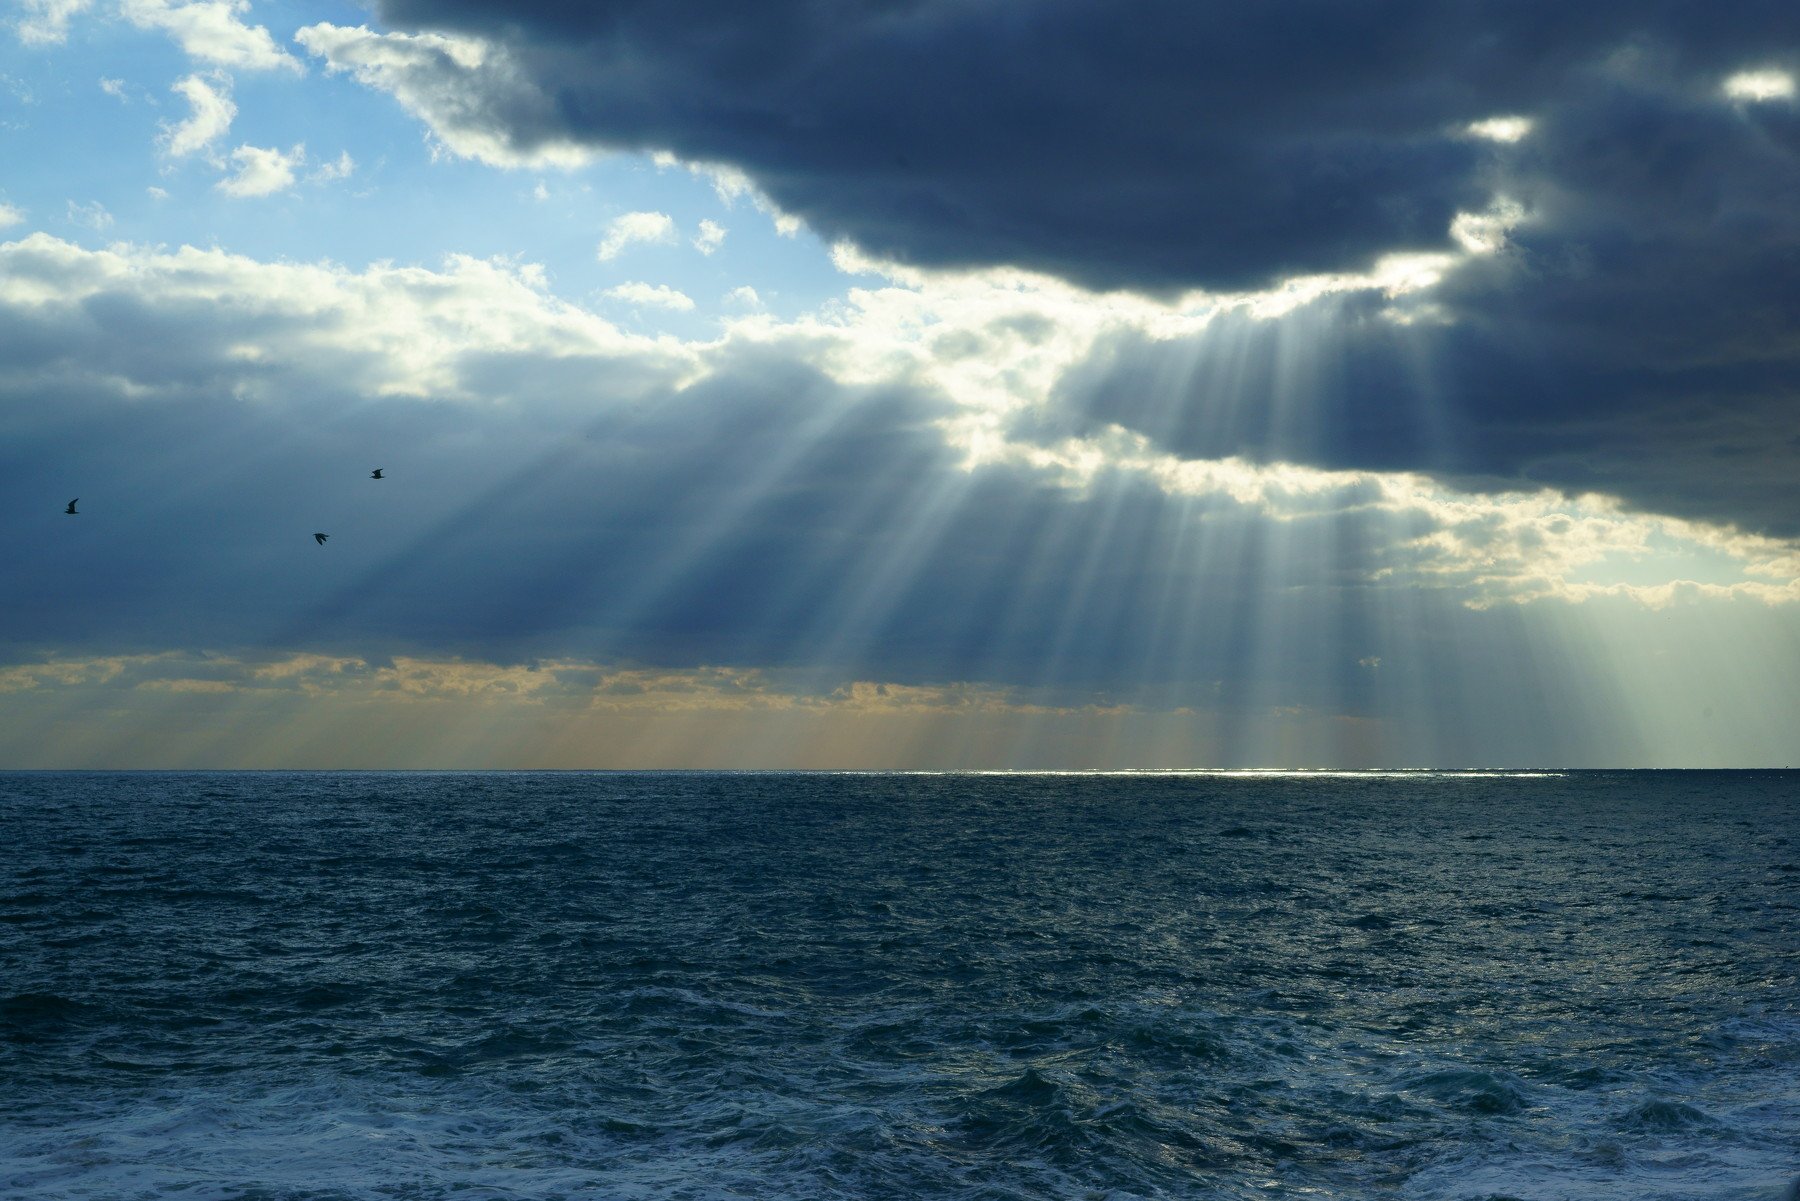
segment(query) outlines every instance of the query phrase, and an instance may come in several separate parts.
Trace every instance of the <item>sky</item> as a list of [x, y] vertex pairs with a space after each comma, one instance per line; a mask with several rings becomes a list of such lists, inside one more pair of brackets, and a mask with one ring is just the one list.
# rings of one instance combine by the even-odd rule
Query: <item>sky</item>
[[0, 35], [0, 767], [907, 768], [1786, 766], [1800, 753], [1800, 7], [1453, 0], [708, 2], [704, 0], [7, 0]]

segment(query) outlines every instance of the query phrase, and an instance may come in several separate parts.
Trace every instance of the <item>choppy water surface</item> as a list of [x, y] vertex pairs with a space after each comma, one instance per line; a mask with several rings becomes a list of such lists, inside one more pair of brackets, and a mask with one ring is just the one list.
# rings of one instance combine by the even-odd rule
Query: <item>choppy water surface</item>
[[1794, 774], [1626, 773], [1517, 778], [1464, 776], [0, 775], [0, 1196], [37, 1198], [1132, 1198], [1772, 1198], [1800, 1173], [1800, 784]]

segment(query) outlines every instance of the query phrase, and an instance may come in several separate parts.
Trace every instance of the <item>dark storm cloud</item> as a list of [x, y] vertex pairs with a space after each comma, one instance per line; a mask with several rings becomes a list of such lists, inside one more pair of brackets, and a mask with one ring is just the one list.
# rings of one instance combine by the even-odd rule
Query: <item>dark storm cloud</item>
[[1571, 87], [1637, 53], [1651, 71], [1696, 83], [1793, 43], [1800, 19], [1790, 3], [1564, 3], [1486, 0], [1075, 3], [995, 4], [943, 0], [862, 4], [505, 0], [382, 0], [383, 16], [400, 28], [464, 31], [500, 40], [553, 103], [522, 120], [514, 107], [497, 106], [488, 119], [520, 148], [578, 138], [600, 145], [662, 150], [741, 167], [780, 204], [829, 236], [846, 235], [870, 250], [920, 264], [1021, 264], [1094, 285], [1144, 288], [1243, 287], [1294, 274], [1358, 268], [1387, 250], [1445, 247], [1451, 216], [1489, 197], [1498, 156], [1460, 133], [1468, 123], [1504, 113], [1538, 114], [1557, 105]]
[[[1330, 299], [1288, 319], [1306, 333], [1235, 314], [1188, 342], [1157, 341], [1132, 332], [1114, 335], [1060, 382], [1054, 403], [1019, 435], [1048, 440], [1116, 424], [1146, 434], [1157, 445], [1181, 456], [1298, 462], [1329, 468], [1425, 471], [1462, 487], [1484, 490], [1546, 485], [1571, 493], [1598, 491], [1619, 497], [1635, 508], [1743, 527], [1788, 537], [1800, 535], [1800, 355], [1791, 336], [1747, 347], [1741, 331], [1723, 327], [1714, 358], [1694, 355], [1686, 314], [1644, 314], [1635, 327], [1627, 313], [1643, 299], [1624, 284], [1567, 278], [1561, 291], [1587, 293], [1597, 308], [1614, 310], [1624, 346], [1610, 350], [1576, 341], [1552, 302], [1534, 303], [1539, 290], [1559, 290], [1539, 278], [1503, 293], [1504, 283], [1482, 297], [1495, 307], [1446, 327], [1396, 327], [1373, 312], [1375, 301]], [[1692, 312], [1693, 323], [1736, 318], [1747, 331], [1793, 301], [1727, 285], [1708, 295], [1713, 312]], [[1693, 311], [1709, 303], [1698, 296], [1668, 298]], [[1689, 281], [1719, 274], [1697, 265]]]
[[[660, 150], [735, 167], [819, 232], [914, 265], [1023, 265], [1092, 287], [1249, 289], [1299, 274], [1361, 270], [1391, 251], [1455, 250], [1452, 220], [1506, 198], [1526, 212], [1503, 253], [1464, 265], [1433, 292], [1434, 316], [1398, 331], [1367, 302], [1329, 302], [1349, 324], [1320, 333], [1331, 352], [1311, 378], [1234, 379], [1214, 353], [1181, 395], [1148, 388], [1213, 350], [1115, 341], [1060, 390], [1070, 410], [1046, 415], [1051, 427], [1117, 421], [1185, 454], [1235, 453], [1319, 464], [1425, 470], [1458, 480], [1608, 490], [1641, 507], [1789, 534], [1800, 532], [1800, 421], [1795, 418], [1800, 316], [1800, 102], [1734, 102], [1721, 86], [1735, 71], [1800, 68], [1800, 5], [1752, 0], [1725, 5], [1517, 0], [1285, 0], [1279, 3], [700, 3], [382, 0], [381, 13], [398, 28], [476, 33], [507, 47], [506, 62], [434, 87], [449, 62], [416, 64], [413, 94], [459, 96], [436, 120], [522, 156], [571, 144]], [[1529, 119], [1531, 133], [1512, 145], [1468, 135], [1469, 124], [1500, 115]], [[1275, 334], [1241, 334], [1241, 353], [1274, 361]]]
[[1179, 454], [1287, 459], [1331, 466], [1404, 468], [1611, 493], [1644, 508], [1790, 535], [1800, 534], [1800, 205], [1800, 110], [1790, 105], [1744, 105], [1611, 80], [1544, 116], [1520, 151], [1515, 196], [1528, 212], [1500, 254], [1470, 260], [1424, 297], [1415, 324], [1396, 325], [1378, 294], [1327, 297], [1281, 324], [1230, 315], [1194, 342], [1168, 345], [1122, 334], [1062, 383], [1062, 396], [1078, 427], [1112, 421], [1143, 431]]

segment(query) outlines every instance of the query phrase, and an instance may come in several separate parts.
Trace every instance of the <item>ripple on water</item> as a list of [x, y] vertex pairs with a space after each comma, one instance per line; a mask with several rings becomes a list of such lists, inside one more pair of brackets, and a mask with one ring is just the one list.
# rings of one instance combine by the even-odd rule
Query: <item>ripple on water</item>
[[885, 1198], [1392, 1196], [1432, 1201], [1717, 1201], [1781, 1197], [1800, 1159], [1800, 1002], [1788, 894], [1800, 817], [1786, 776], [1431, 776], [1379, 776], [5, 776], [9, 849], [0, 876], [0, 1195], [60, 1200], [178, 1196], [365, 1201], [402, 1197]]

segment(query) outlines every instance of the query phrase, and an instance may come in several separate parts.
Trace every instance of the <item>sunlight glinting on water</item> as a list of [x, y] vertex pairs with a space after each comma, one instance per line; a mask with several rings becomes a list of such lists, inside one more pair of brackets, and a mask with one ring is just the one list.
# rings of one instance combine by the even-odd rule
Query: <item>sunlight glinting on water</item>
[[[1395, 779], [1458, 780], [1557, 778], [1571, 774], [1561, 770], [1525, 770], [1462, 768], [1383, 768], [1349, 769], [1326, 767], [1253, 767], [1237, 768], [1177, 767], [1173, 768], [1013, 769], [844, 769], [807, 774], [880, 777], [897, 776], [954, 777], [958, 776], [1131, 778], [1135, 777], [1174, 778], [1178, 777], [1289, 780]], [[744, 774], [784, 774], [779, 772], [752, 773]]]

